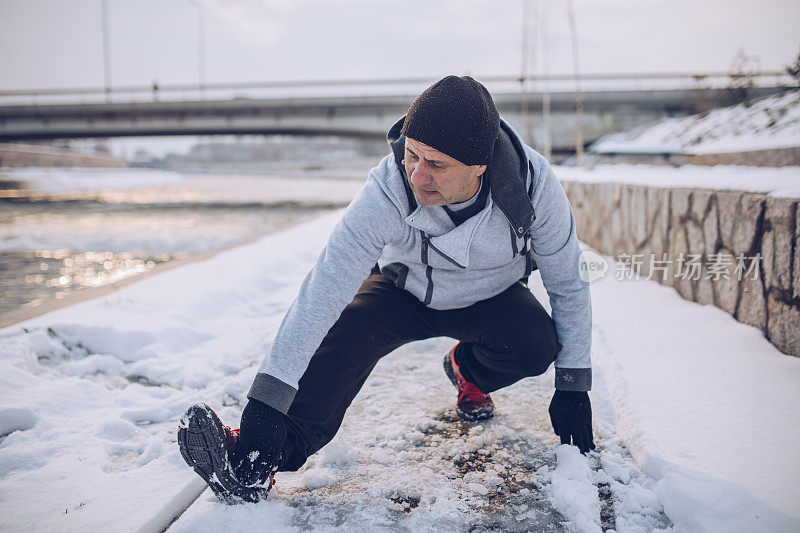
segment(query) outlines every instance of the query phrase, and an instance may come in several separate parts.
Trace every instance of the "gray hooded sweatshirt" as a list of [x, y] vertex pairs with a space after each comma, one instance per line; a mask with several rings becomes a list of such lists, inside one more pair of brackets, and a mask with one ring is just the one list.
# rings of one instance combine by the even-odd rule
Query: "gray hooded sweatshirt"
[[370, 172], [364, 186], [343, 214], [311, 271], [306, 275], [296, 299], [285, 315], [269, 351], [259, 369], [248, 396], [287, 413], [296, 393], [299, 381], [320, 343], [378, 262], [383, 274], [428, 306], [438, 310], [462, 308], [497, 295], [538, 268], [551, 302], [552, 315], [561, 348], [556, 360], [556, 389], [584, 391], [591, 389], [591, 309], [589, 285], [579, 277], [580, 250], [572, 210], [561, 185], [544, 157], [523, 143], [518, 135], [502, 118], [498, 140], [485, 176], [489, 178], [490, 190], [484, 209], [457, 226], [441, 206], [417, 206], [401, 163], [404, 139], [399, 135], [403, 118], [390, 129], [388, 137], [393, 150]]

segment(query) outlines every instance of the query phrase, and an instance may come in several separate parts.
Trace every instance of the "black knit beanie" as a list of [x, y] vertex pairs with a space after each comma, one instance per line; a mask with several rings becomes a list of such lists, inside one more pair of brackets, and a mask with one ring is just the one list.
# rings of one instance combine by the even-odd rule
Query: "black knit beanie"
[[468, 76], [459, 77], [450, 75], [438, 81], [425, 90], [411, 105], [406, 115], [401, 134], [432, 147], [467, 165], [484, 165], [490, 162], [494, 145], [499, 131], [499, 114], [491, 96], [486, 88], [480, 83]]

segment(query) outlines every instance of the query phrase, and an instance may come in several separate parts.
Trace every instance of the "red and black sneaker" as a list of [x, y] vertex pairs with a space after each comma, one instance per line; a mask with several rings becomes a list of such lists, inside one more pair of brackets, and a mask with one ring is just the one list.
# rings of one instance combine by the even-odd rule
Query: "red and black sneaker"
[[177, 436], [180, 453], [188, 465], [205, 480], [217, 497], [226, 504], [253, 503], [266, 499], [267, 495], [275, 479], [271, 476], [269, 486], [245, 486], [236, 479], [229, 458], [229, 453], [235, 448], [239, 435], [239, 429], [232, 429], [222, 423], [214, 411], [204, 403], [198, 403], [191, 406], [181, 417]]
[[493, 402], [489, 394], [485, 394], [479, 390], [477, 386], [467, 381], [460, 372], [454, 358], [454, 353], [458, 343], [445, 355], [443, 363], [445, 373], [455, 387], [459, 390], [459, 394], [456, 406], [456, 411], [459, 417], [469, 422], [473, 422], [490, 418], [493, 416], [494, 406]]

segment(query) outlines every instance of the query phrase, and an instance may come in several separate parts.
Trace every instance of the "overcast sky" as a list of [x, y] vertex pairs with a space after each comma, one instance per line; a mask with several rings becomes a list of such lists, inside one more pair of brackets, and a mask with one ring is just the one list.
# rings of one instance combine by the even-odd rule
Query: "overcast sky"
[[[440, 76], [448, 73], [482, 75], [518, 75], [521, 68], [522, 0], [467, 1], [305, 0], [200, 0], [206, 19], [207, 82], [232, 82], [379, 77]], [[758, 58], [761, 69], [781, 69], [796, 57], [800, 48], [800, 1], [790, 0], [575, 0], [581, 71], [599, 73], [630, 72], [726, 71], [738, 49]], [[0, 0], [0, 89], [58, 87], [100, 86], [104, 85], [100, 0]], [[141, 85], [197, 82], [198, 78], [198, 8], [189, 0], [109, 0], [111, 85]], [[538, 0], [541, 35], [548, 46], [540, 49], [535, 65], [537, 72], [570, 73], [572, 68], [565, 0]]]

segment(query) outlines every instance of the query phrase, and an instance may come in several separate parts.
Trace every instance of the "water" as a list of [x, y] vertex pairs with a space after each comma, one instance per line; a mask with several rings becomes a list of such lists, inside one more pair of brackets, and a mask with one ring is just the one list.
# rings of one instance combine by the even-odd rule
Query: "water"
[[[45, 308], [49, 302], [61, 300], [88, 288], [99, 287], [149, 272], [176, 259], [191, 258], [285, 228], [319, 214], [346, 205], [362, 185], [365, 172], [353, 172], [353, 179], [329, 178], [305, 174], [301, 177], [224, 175], [173, 175], [160, 179], [143, 170], [85, 171], [43, 171], [38, 175], [31, 169], [24, 169], [25, 188], [6, 195], [14, 198], [0, 199], [0, 317], [21, 308]], [[146, 183], [147, 187], [136, 187], [137, 183]]]

